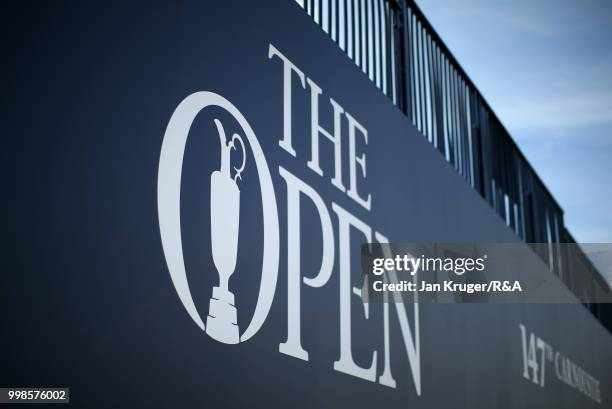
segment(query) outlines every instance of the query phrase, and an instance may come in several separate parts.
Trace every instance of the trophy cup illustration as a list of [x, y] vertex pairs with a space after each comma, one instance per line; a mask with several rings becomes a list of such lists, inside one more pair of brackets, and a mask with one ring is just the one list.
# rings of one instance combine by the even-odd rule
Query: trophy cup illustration
[[[234, 295], [229, 289], [229, 279], [234, 272], [236, 266], [239, 228], [240, 204], [240, 191], [236, 182], [244, 169], [246, 158], [246, 152], [244, 142], [238, 134], [234, 134], [228, 143], [220, 120], [215, 119], [221, 145], [221, 163], [220, 170], [212, 172], [211, 177], [211, 239], [213, 260], [219, 276], [219, 285], [213, 288], [206, 325], [206, 332], [213, 338], [223, 343], [234, 344], [239, 343], [239, 329], [237, 321], [237, 311], [235, 306]], [[236, 140], [240, 144], [242, 152], [242, 165], [238, 168], [234, 167], [235, 177], [231, 178], [230, 163], [230, 154], [232, 149], [237, 149], [235, 144]]]

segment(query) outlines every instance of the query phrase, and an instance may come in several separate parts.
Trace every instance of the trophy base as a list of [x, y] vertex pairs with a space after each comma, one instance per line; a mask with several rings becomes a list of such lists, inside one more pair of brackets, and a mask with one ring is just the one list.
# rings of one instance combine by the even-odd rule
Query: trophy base
[[209, 313], [206, 324], [206, 333], [214, 339], [227, 344], [235, 344], [239, 343], [239, 329], [237, 323], [237, 311], [234, 305], [234, 296], [230, 291], [217, 287], [213, 287], [213, 295], [210, 300], [209, 309]]

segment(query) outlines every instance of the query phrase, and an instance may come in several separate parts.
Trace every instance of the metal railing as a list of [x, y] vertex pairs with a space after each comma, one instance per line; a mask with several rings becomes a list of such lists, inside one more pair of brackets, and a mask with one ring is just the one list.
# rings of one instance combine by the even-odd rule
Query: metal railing
[[[578, 295], [585, 289], [573, 288], [571, 277], [564, 272], [568, 262], [564, 262], [558, 243], [574, 243], [571, 234], [565, 229], [562, 210], [523, 155], [507, 131], [422, 13], [413, 0], [296, 0], [314, 20], [381, 91], [390, 98], [397, 107], [409, 117], [414, 125], [460, 174], [473, 189], [477, 190], [513, 231], [527, 243], [548, 243], [548, 246], [534, 246], [534, 249], [553, 271]], [[594, 286], [602, 287], [601, 275], [591, 266]], [[584, 263], [591, 264], [583, 254]]]

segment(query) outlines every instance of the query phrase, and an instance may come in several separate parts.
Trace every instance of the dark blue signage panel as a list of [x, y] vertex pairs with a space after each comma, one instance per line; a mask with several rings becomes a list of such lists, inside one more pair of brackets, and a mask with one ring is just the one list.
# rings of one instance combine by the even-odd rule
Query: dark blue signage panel
[[504, 408], [542, 407], [595, 408], [612, 406], [612, 338], [581, 305], [474, 305], [362, 304], [360, 248], [366, 242], [519, 242], [518, 238], [393, 105], [292, 0], [235, 3], [201, 1], [130, 6], [55, 5], [46, 10], [12, 10], [9, 20], [10, 102], [3, 163], [9, 176], [6, 200], [10, 202], [2, 298], [2, 387], [68, 387], [71, 403], [80, 407], [437, 407]]

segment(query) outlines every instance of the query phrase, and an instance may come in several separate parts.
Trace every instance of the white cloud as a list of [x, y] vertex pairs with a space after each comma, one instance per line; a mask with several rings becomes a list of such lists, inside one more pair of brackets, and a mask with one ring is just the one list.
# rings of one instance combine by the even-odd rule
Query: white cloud
[[497, 101], [496, 108], [497, 114], [511, 129], [532, 128], [538, 128], [555, 129], [591, 125], [612, 122], [612, 90], [603, 90], [599, 91], [591, 91], [575, 92], [563, 95], [555, 94], [545, 94], [536, 92], [524, 97], [514, 96], [508, 99]]

